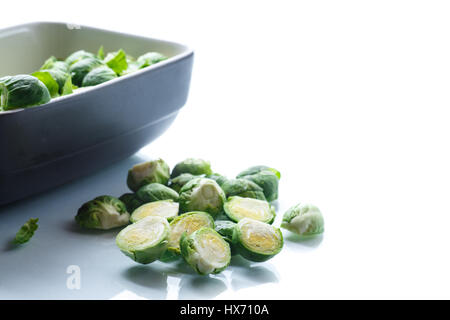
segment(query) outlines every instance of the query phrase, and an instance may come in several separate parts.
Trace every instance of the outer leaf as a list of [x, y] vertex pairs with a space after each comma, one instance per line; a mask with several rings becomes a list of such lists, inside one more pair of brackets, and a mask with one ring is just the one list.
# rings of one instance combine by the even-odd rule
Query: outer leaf
[[34, 234], [38, 227], [37, 223], [39, 219], [37, 218], [30, 218], [19, 230], [16, 234], [15, 238], [15, 242], [18, 243], [22, 244], [28, 242]]
[[47, 88], [52, 98], [59, 96], [59, 86], [57, 82], [48, 71], [39, 71], [32, 73], [32, 77], [33, 76], [39, 79]]
[[66, 80], [62, 89], [61, 95], [63, 96], [66, 95], [73, 93], [73, 89], [77, 87], [73, 85], [71, 80], [71, 76], [68, 76]]
[[110, 53], [106, 56], [105, 61], [106, 64], [115, 72], [119, 75], [128, 68], [128, 65], [126, 53], [121, 49], [115, 53]]
[[105, 57], [103, 44], [99, 49], [97, 53], [97, 56], [98, 58], [103, 60]]

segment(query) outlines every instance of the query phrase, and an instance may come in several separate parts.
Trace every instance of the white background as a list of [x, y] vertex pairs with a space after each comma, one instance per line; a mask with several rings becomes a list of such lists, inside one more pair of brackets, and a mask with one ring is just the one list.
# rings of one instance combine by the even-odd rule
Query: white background
[[[245, 285], [232, 285], [238, 267], [232, 267], [221, 279], [223, 288], [208, 296], [196, 292], [194, 285], [183, 298], [345, 298], [449, 298], [450, 276], [450, 200], [449, 106], [450, 66], [450, 5], [444, 1], [125, 1], [7, 1], [2, 4], [1, 28], [35, 20], [65, 21], [182, 42], [195, 49], [195, 59], [189, 100], [170, 129], [156, 141], [142, 150], [140, 155], [146, 158], [161, 157], [172, 165], [189, 156], [209, 158], [215, 171], [231, 176], [251, 165], [263, 163], [281, 170], [278, 224], [284, 210], [298, 202], [312, 202], [323, 211], [326, 222], [326, 233], [315, 241], [299, 242], [286, 239], [286, 247], [279, 256], [257, 267], [269, 270], [257, 279], [252, 279], [252, 272], [239, 274]], [[93, 197], [111, 188], [106, 185], [104, 191], [72, 188], [64, 196], [77, 198], [77, 191]], [[178, 298], [179, 281], [168, 276], [167, 298]], [[144, 288], [139, 288], [138, 295], [153, 298]], [[109, 298], [119, 292], [102, 293], [99, 298]], [[119, 289], [135, 291], [121, 282]], [[36, 213], [30, 210], [23, 218]]]

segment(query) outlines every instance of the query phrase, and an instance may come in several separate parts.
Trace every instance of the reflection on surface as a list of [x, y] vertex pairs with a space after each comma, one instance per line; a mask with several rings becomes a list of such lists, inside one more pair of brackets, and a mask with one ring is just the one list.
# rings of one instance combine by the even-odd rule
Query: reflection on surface
[[312, 248], [317, 248], [322, 243], [324, 235], [322, 234], [315, 236], [307, 236], [309, 237], [300, 236], [294, 233], [290, 232], [286, 235], [284, 235], [284, 240], [285, 240], [284, 244], [290, 247], [300, 246]]

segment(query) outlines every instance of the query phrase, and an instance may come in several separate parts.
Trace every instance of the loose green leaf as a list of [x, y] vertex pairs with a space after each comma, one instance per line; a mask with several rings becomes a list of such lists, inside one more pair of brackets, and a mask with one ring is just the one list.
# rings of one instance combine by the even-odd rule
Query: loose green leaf
[[103, 44], [99, 49], [97, 53], [97, 56], [98, 58], [103, 60], [105, 57]]
[[115, 72], [119, 75], [128, 68], [128, 65], [126, 53], [121, 49], [115, 53], [109, 53], [104, 59], [106, 64]]
[[30, 218], [19, 230], [16, 234], [15, 238], [15, 242], [21, 244], [28, 242], [34, 234], [38, 227], [37, 222], [40, 220], [37, 218]]
[[66, 95], [73, 93], [73, 90], [77, 88], [77, 87], [72, 84], [71, 77], [69, 76], [66, 80], [62, 89], [61, 95], [63, 96]]

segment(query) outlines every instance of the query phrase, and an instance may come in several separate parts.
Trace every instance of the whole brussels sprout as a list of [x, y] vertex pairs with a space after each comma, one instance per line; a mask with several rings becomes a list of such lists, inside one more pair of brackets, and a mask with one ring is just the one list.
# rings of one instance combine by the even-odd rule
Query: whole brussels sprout
[[249, 180], [243, 179], [232, 179], [224, 182], [221, 186], [227, 197], [238, 196], [248, 198], [252, 198], [266, 201], [264, 194], [263, 189], [253, 182]]
[[224, 206], [224, 210], [229, 219], [233, 221], [237, 222], [244, 218], [249, 218], [270, 224], [274, 221], [276, 215], [274, 207], [268, 202], [264, 200], [260, 200], [251, 198], [245, 198], [237, 196], [232, 196], [234, 197], [229, 197], [227, 201]]
[[212, 173], [214, 174], [208, 175], [206, 177], [215, 181], [222, 187], [222, 186], [228, 179], [224, 176], [221, 175], [217, 173]]
[[125, 204], [115, 197], [104, 195], [87, 202], [81, 206], [75, 218], [76, 222], [81, 226], [86, 228], [101, 229], [105, 230], [123, 226], [129, 223], [130, 215], [127, 211]]
[[170, 180], [170, 188], [171, 188], [179, 193], [182, 187], [192, 179], [204, 177], [204, 175], [193, 175], [189, 173], [183, 173], [175, 178]]
[[305, 204], [306, 205], [297, 204], [286, 211], [283, 217], [281, 227], [302, 236], [309, 236], [316, 235], [320, 234], [324, 232], [324, 219], [321, 212], [316, 206]]
[[7, 111], [19, 108], [24, 108], [43, 104], [49, 102], [51, 98], [49, 91], [45, 85], [40, 80], [33, 76], [27, 75], [17, 75], [15, 76], [6, 76], [0, 78], [0, 109]]
[[97, 67], [104, 65], [104, 64], [100, 59], [96, 58], [86, 58], [78, 61], [69, 66], [69, 71], [72, 78], [72, 83], [81, 88], [84, 77], [92, 70]]
[[167, 59], [167, 57], [157, 52], [148, 52], [138, 57], [137, 62], [139, 64], [140, 68], [143, 68], [159, 62]]
[[264, 170], [257, 173], [251, 175], [239, 176], [240, 178], [248, 180], [253, 182], [262, 188], [267, 201], [275, 201], [278, 197], [278, 185], [279, 181], [277, 175], [272, 171]]
[[202, 211], [211, 214], [214, 218], [223, 211], [223, 205], [226, 198], [225, 194], [218, 184], [214, 180], [206, 178], [196, 178], [184, 185], [180, 191], [179, 203], [180, 203], [180, 212], [197, 211]]
[[68, 65], [65, 61], [58, 61], [56, 57], [52, 56], [44, 62], [43, 66], [39, 69], [42, 70], [46, 70], [53, 69], [61, 71], [65, 73], [68, 73], [69, 70]]
[[234, 230], [233, 236], [233, 240], [232, 240], [237, 252], [243, 257], [251, 261], [262, 262], [271, 258], [280, 252], [283, 246], [283, 237], [281, 231], [273, 226], [259, 221], [248, 218], [244, 218], [238, 222]]
[[254, 166], [247, 169], [243, 171], [237, 175], [237, 178], [242, 178], [240, 177], [256, 174], [262, 171], [271, 171], [276, 175], [279, 180], [281, 176], [281, 175], [279, 171], [273, 168], [271, 168], [267, 166], [261, 165], [257, 165], [259, 166]]
[[232, 243], [232, 238], [234, 230], [236, 223], [232, 221], [228, 220], [216, 220], [215, 223], [215, 229], [227, 242]]
[[221, 235], [211, 228], [207, 227], [203, 227], [189, 235], [183, 234], [180, 243], [181, 254], [187, 263], [200, 275], [215, 274], [219, 273], [225, 269], [230, 264], [231, 258], [231, 252], [229, 244], [223, 239]]
[[81, 60], [88, 58], [96, 58], [96, 55], [92, 53], [88, 52], [87, 52], [84, 50], [80, 50], [73, 53], [66, 58], [65, 63], [69, 66]]
[[170, 169], [163, 159], [158, 159], [156, 160], [150, 161], [142, 163], [135, 165], [129, 170], [127, 180], [127, 184], [130, 189], [136, 192], [141, 187], [151, 183], [159, 183], [164, 185], [168, 184], [170, 176]]
[[126, 193], [119, 197], [119, 198], [126, 206], [128, 212], [131, 213], [136, 209], [142, 205], [144, 204], [144, 202], [138, 198], [136, 194], [134, 193]]
[[82, 83], [82, 87], [93, 86], [106, 82], [115, 78], [118, 78], [116, 74], [112, 69], [107, 66], [102, 66], [95, 68], [88, 73], [83, 79]]
[[201, 159], [189, 158], [176, 164], [172, 171], [171, 176], [172, 179], [184, 173], [189, 173], [193, 175], [201, 175], [203, 174], [208, 175], [213, 174], [209, 162]]
[[178, 201], [179, 197], [178, 193], [172, 189], [164, 185], [157, 183], [153, 183], [146, 185], [139, 189], [136, 193], [139, 199], [145, 203], [163, 200], [168, 200], [170, 199], [174, 201]]
[[166, 250], [168, 246], [168, 240], [170, 232], [170, 227], [168, 221], [164, 218], [156, 216], [148, 216], [128, 226], [119, 232], [116, 238], [116, 244], [122, 252], [136, 262], [143, 264], [147, 264], [159, 259]]

